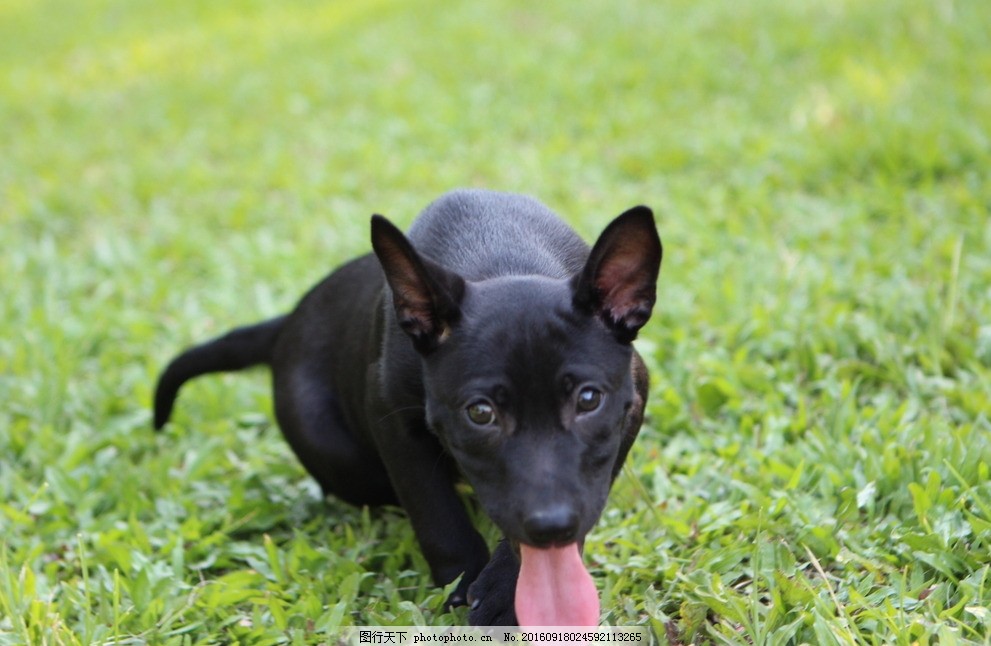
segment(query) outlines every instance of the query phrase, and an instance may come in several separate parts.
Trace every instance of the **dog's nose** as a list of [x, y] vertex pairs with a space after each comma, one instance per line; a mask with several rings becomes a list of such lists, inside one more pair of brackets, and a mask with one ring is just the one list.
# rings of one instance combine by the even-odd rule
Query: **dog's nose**
[[534, 512], [524, 519], [523, 526], [531, 544], [539, 547], [551, 544], [564, 544], [573, 542], [577, 537], [579, 519], [578, 514], [571, 506], [564, 504], [557, 504]]

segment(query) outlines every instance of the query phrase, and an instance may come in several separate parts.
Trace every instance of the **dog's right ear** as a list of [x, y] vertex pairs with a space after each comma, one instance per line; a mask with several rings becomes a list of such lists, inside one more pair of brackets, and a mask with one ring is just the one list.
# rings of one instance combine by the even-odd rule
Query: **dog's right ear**
[[373, 215], [371, 221], [371, 240], [374, 251], [382, 267], [392, 292], [397, 321], [402, 329], [410, 336], [416, 350], [423, 354], [433, 351], [449, 334], [451, 327], [460, 317], [460, 302], [464, 292], [464, 278], [419, 255], [404, 234], [388, 220], [380, 215]]

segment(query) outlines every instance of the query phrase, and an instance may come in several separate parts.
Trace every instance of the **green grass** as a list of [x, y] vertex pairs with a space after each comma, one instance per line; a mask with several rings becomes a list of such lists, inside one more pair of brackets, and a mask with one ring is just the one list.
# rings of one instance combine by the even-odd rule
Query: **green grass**
[[425, 2], [309, 0], [188, 2], [7, 0], [0, 13], [0, 644], [207, 643], [323, 643], [343, 624], [460, 624], [465, 612], [444, 613], [408, 524], [397, 510], [358, 510], [321, 498], [272, 425], [267, 379], [262, 372], [198, 381], [184, 391], [174, 423], [162, 437], [152, 434], [147, 406], [157, 371], [173, 352], [192, 341], [281, 312], [331, 267], [368, 249], [367, 216], [380, 211], [406, 226], [424, 204], [452, 186], [478, 186], [536, 194], [591, 238], [610, 218], [637, 202], [655, 207], [666, 249], [657, 312], [638, 345], [653, 370], [649, 420], [586, 550], [609, 623], [650, 625], [663, 643], [991, 643], [991, 4], [980, 0], [752, 2]]

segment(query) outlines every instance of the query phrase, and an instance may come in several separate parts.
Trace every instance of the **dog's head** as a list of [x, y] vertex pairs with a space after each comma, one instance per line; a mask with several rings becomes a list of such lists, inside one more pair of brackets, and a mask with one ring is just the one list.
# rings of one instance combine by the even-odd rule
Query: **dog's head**
[[662, 250], [650, 209], [638, 206], [615, 219], [601, 234], [581, 271], [566, 280], [534, 276], [507, 276], [473, 283], [420, 255], [396, 227], [377, 215], [372, 222], [372, 242], [392, 292], [397, 322], [422, 358], [427, 422], [462, 470], [488, 514], [509, 539], [537, 547], [579, 542], [600, 517], [617, 463], [630, 409], [637, 404], [631, 369], [633, 339], [652, 313]]

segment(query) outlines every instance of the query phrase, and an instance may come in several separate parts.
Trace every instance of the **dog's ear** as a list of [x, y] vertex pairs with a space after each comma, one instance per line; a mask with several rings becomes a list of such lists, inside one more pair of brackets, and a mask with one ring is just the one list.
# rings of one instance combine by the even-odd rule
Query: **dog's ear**
[[610, 223], [597, 240], [583, 270], [574, 279], [574, 304], [577, 309], [599, 316], [621, 342], [628, 343], [635, 339], [639, 330], [649, 320], [656, 297], [656, 285], [663, 253], [652, 212], [647, 206], [637, 206], [625, 212]]
[[464, 292], [464, 279], [419, 255], [402, 232], [383, 216], [373, 215], [371, 222], [371, 237], [373, 249], [383, 269], [392, 293], [397, 320], [400, 326], [411, 338], [416, 349], [424, 355], [436, 348], [447, 336], [451, 327], [460, 317], [459, 304]]

